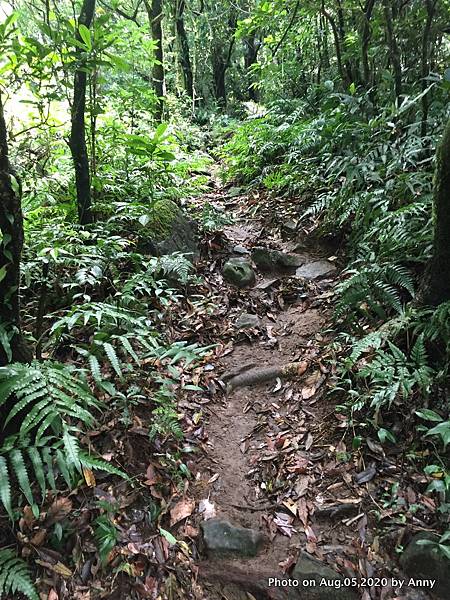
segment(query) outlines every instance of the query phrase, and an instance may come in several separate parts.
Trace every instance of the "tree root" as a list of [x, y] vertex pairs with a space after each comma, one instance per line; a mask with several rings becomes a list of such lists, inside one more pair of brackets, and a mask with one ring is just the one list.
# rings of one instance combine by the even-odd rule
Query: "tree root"
[[257, 368], [253, 368], [247, 371], [229, 375], [225, 374], [223, 379], [227, 384], [227, 394], [238, 388], [267, 382], [279, 378], [288, 379], [303, 375], [308, 368], [308, 364], [305, 360], [300, 362], [295, 362], [282, 365]]

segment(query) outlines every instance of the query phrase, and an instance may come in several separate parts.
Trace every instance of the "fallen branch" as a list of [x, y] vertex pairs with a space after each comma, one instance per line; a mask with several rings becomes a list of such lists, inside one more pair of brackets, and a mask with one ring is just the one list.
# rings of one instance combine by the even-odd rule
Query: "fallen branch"
[[[288, 379], [303, 375], [306, 371], [308, 367], [308, 363], [305, 360], [300, 362], [295, 362], [282, 365], [258, 368], [252, 369], [243, 373], [241, 373], [230, 378], [227, 384], [227, 394], [238, 388], [263, 383], [280, 378]], [[226, 374], [224, 377], [226, 381]]]

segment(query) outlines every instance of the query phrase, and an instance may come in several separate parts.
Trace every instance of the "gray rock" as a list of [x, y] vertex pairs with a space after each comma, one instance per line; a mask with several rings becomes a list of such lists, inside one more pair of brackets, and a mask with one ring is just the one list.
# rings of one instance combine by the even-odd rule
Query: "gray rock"
[[[419, 542], [428, 541], [436, 542], [439, 538], [429, 532], [422, 532], [413, 537], [411, 541], [406, 548], [400, 559], [400, 563], [404, 571], [410, 578], [421, 579], [436, 580], [432, 592], [439, 597], [447, 599], [449, 597], [450, 585], [450, 560], [439, 552], [435, 544], [429, 545], [423, 545]], [[431, 591], [429, 587], [423, 586], [425, 591]], [[418, 585], [416, 587], [421, 588], [422, 586]]]
[[240, 288], [246, 287], [254, 284], [256, 279], [255, 274], [248, 260], [240, 257], [235, 257], [228, 260], [223, 267], [223, 275], [226, 280]]
[[252, 314], [244, 313], [239, 316], [235, 323], [237, 328], [240, 329], [254, 328], [260, 326], [260, 320], [258, 316]]
[[285, 237], [291, 237], [295, 235], [297, 231], [298, 225], [297, 221], [289, 220], [282, 224], [282, 233], [285, 234]]
[[190, 260], [196, 260], [199, 256], [197, 228], [196, 222], [189, 219], [182, 213], [174, 218], [171, 228], [171, 232], [165, 240], [156, 244], [159, 255], [171, 254], [174, 252], [181, 252], [187, 255]]
[[328, 566], [320, 561], [303, 552], [302, 551], [290, 578], [299, 582], [298, 587], [289, 594], [289, 598], [307, 600], [356, 600], [358, 596], [353, 589], [345, 587], [343, 585], [344, 578], [339, 574]]
[[265, 542], [264, 535], [255, 530], [233, 526], [228, 521], [217, 519], [210, 519], [201, 523], [201, 527], [203, 534], [203, 538], [208, 555], [221, 556], [234, 555], [244, 557], [255, 557]]
[[303, 259], [295, 254], [288, 254], [277, 250], [260, 247], [255, 247], [252, 251], [252, 259], [259, 269], [263, 271], [271, 271], [279, 269], [284, 270], [292, 270], [304, 263]]
[[243, 194], [245, 190], [241, 187], [230, 187], [227, 192], [226, 194], [228, 198], [234, 198], [239, 196]]
[[241, 245], [235, 245], [232, 249], [233, 253], [244, 255], [246, 254], [250, 254], [250, 251], [245, 247]]
[[336, 269], [335, 265], [329, 261], [323, 260], [319, 260], [306, 264], [302, 266], [296, 270], [296, 276], [307, 279], [318, 279], [335, 271]]

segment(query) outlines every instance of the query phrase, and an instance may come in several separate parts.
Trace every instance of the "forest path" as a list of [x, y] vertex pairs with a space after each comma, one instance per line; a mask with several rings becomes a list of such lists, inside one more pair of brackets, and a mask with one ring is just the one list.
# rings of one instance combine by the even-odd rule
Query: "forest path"
[[[203, 511], [206, 560], [199, 564], [199, 581], [204, 599], [297, 598], [294, 592], [268, 586], [269, 576], [287, 577], [301, 550], [306, 550], [320, 560], [352, 564], [344, 554], [349, 552], [355, 562], [360, 533], [354, 524], [361, 500], [354, 492], [347, 466], [336, 459], [336, 445], [340, 451], [341, 425], [324, 393], [329, 374], [323, 360], [328, 338], [321, 332], [329, 321], [334, 279], [338, 271], [329, 251], [308, 240], [295, 218], [295, 207], [287, 201], [263, 199], [218, 191], [206, 199], [217, 208], [236, 217], [234, 224], [227, 227], [212, 246], [208, 270], [217, 272], [230, 257], [239, 256], [262, 263], [254, 248], [277, 249], [272, 270], [256, 269], [256, 283], [241, 291], [216, 275], [214, 291], [228, 307], [225, 319], [229, 342], [217, 339], [222, 346], [218, 368], [221, 378], [242, 371], [300, 361], [305, 371], [301, 377], [288, 380], [276, 379], [247, 387], [240, 387], [225, 395], [218, 390], [216, 402], [208, 405], [207, 452], [195, 465], [196, 478], [191, 490]], [[255, 558], [244, 557], [253, 540], [242, 540], [239, 533], [228, 532], [224, 521], [233, 526], [252, 529], [255, 535], [262, 534], [265, 542]], [[346, 526], [327, 517], [337, 506], [341, 507], [351, 523]], [[295, 268], [279, 268], [280, 255], [294, 257]], [[221, 552], [227, 536], [235, 546], [232, 553]], [[210, 530], [214, 518], [219, 521], [218, 530]], [[320, 598], [303, 592], [301, 598]], [[322, 512], [321, 520], [311, 517]]]

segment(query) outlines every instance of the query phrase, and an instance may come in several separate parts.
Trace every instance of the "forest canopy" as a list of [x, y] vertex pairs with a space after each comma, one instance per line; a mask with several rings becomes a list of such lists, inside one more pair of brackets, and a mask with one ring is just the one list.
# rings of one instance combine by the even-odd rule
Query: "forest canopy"
[[61, 600], [211, 598], [310, 598], [272, 589], [278, 576], [299, 583], [321, 576], [341, 582], [343, 596], [311, 595], [311, 599], [393, 599], [448, 597], [450, 553], [450, 394], [450, 0], [0, 0], [0, 598]]

